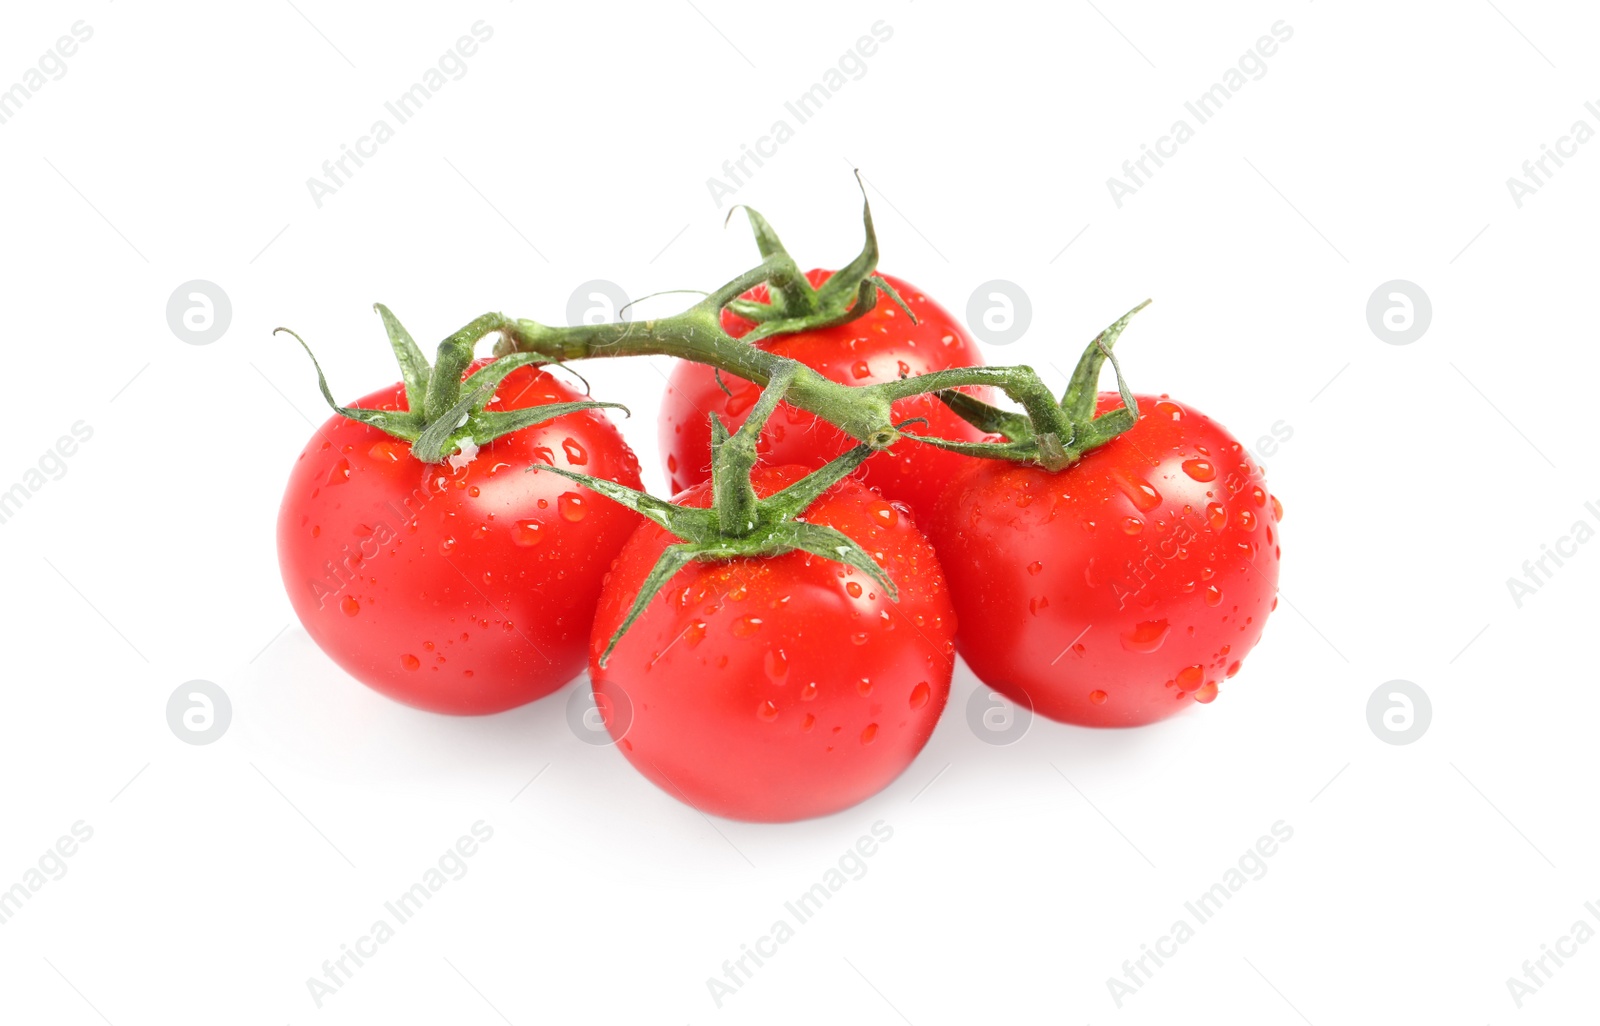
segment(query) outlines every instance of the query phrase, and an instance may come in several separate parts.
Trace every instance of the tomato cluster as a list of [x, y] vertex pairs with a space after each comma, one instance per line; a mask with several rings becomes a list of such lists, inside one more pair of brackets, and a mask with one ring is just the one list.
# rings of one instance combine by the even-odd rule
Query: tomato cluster
[[[675, 370], [660, 409], [660, 441], [673, 504], [639, 495], [638, 460], [601, 410], [575, 409], [426, 463], [390, 433], [343, 410], [320, 428], [295, 463], [279, 518], [280, 568], [297, 614], [314, 641], [353, 676], [386, 695], [426, 710], [456, 714], [495, 713], [550, 694], [585, 669], [616, 747], [647, 779], [701, 811], [742, 820], [783, 821], [829, 814], [864, 800], [893, 782], [926, 744], [947, 701], [957, 651], [983, 683], [1048, 719], [1095, 728], [1143, 725], [1213, 699], [1258, 640], [1276, 597], [1281, 509], [1247, 450], [1214, 420], [1169, 396], [1095, 395], [1094, 410], [1112, 415], [1133, 398], [1124, 430], [1049, 470], [1044, 462], [985, 457], [1006, 438], [972, 426], [950, 392], [895, 400], [894, 422], [955, 447], [903, 438], [817, 491], [793, 519], [812, 541], [771, 551], [702, 549], [688, 556], [670, 510], [715, 510], [723, 492], [712, 469], [730, 429], [749, 436], [762, 464], [747, 476], [752, 499], [775, 503], [849, 456], [851, 436], [798, 406], [765, 404], [745, 432], [736, 431], [764, 396], [757, 384], [686, 361]], [[919, 289], [889, 278], [895, 298], [843, 322], [760, 336], [748, 344], [795, 361], [842, 385], [864, 385], [982, 363], [965, 329]], [[518, 366], [495, 386], [488, 415], [580, 400], [579, 394], [539, 366]], [[363, 398], [354, 411], [405, 411], [419, 393], [411, 379]], [[737, 338], [755, 325], [728, 309], [723, 328]], [[470, 390], [489, 360], [466, 366], [461, 387]], [[741, 298], [768, 301], [762, 285]]]

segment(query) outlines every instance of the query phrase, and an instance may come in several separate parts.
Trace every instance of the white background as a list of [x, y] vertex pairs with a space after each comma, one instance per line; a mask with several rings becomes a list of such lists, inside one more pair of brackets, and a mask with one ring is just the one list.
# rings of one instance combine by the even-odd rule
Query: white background
[[[82, 18], [95, 34], [0, 131], [0, 269], [7, 357], [0, 489], [11, 487], [79, 419], [95, 435], [0, 531], [5, 597], [0, 888], [11, 886], [78, 819], [95, 834], [0, 932], [0, 1021], [60, 1023], [369, 1022], [886, 1023], [1572, 1023], [1600, 999], [1600, 943], [1588, 942], [1518, 1011], [1505, 984], [1600, 902], [1600, 843], [1589, 793], [1600, 700], [1592, 642], [1600, 545], [1584, 547], [1518, 608], [1505, 582], [1594, 513], [1594, 228], [1600, 144], [1586, 145], [1518, 208], [1505, 183], [1600, 100], [1594, 10], [1537, 0], [1467, 3], [1007, 4], [557, 4], [104, 3], [8, 5], [0, 38], [1, 89]], [[707, 819], [650, 786], [614, 751], [575, 740], [558, 696], [491, 719], [440, 718], [391, 704], [339, 672], [294, 622], [275, 567], [273, 521], [286, 471], [323, 410], [309, 363], [275, 325], [304, 333], [343, 399], [396, 379], [372, 301], [386, 301], [421, 340], [438, 339], [488, 309], [560, 323], [575, 285], [605, 277], [632, 294], [717, 285], [757, 259], [743, 227], [725, 230], [706, 185], [881, 18], [894, 36], [736, 195], [769, 215], [802, 265], [838, 266], [860, 245], [854, 165], [865, 170], [889, 270], [961, 312], [978, 283], [1008, 278], [1032, 297], [1031, 329], [989, 362], [1033, 362], [1050, 382], [1095, 332], [1146, 295], [1155, 299], [1118, 348], [1135, 387], [1193, 402], [1251, 443], [1282, 420], [1293, 436], [1266, 465], [1286, 508], [1282, 600], [1261, 645], [1217, 702], [1156, 726], [1112, 733], [1039, 722], [1013, 747], [983, 744], [961, 715], [977, 681], [958, 667], [950, 708], [926, 751], [894, 785], [864, 805], [821, 821], [770, 827]], [[455, 880], [319, 1010], [306, 986], [479, 819], [495, 833]], [[305, 186], [480, 18], [495, 32], [467, 67], [319, 209]], [[1120, 209], [1105, 186], [1280, 19], [1294, 37]], [[706, 986], [879, 819], [894, 837], [719, 1010]], [[1294, 838], [1119, 1009], [1106, 986], [1280, 819]], [[636, 409], [625, 430], [659, 489], [653, 417], [665, 361], [587, 366], [596, 394]], [[233, 700], [232, 728], [213, 745], [185, 745], [166, 725], [167, 696], [194, 678], [215, 681]], [[1413, 345], [1387, 345], [1367, 326], [1367, 297], [1391, 278], [1417, 282], [1432, 300], [1432, 326]], [[1388, 745], [1367, 726], [1368, 696], [1391, 679], [1413, 680], [1432, 698], [1432, 727], [1414, 744]], [[234, 317], [221, 341], [192, 347], [167, 328], [167, 296], [196, 277], [226, 289]]]

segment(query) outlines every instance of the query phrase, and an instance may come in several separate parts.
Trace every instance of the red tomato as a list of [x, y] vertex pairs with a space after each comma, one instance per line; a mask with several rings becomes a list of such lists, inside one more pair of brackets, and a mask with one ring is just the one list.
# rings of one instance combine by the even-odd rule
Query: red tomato
[[[803, 519], [836, 528], [861, 544], [898, 585], [899, 602], [891, 601], [871, 578], [846, 566], [798, 551], [775, 557], [692, 563], [672, 579], [618, 643], [603, 670], [597, 661], [659, 556], [676, 539], [654, 523], [644, 523], [625, 546], [604, 586], [594, 626], [590, 666], [597, 705], [628, 761], [662, 789], [704, 812], [749, 821], [790, 821], [834, 813], [863, 801], [891, 783], [924, 747], [947, 700], [953, 665], [955, 619], [935, 552], [901, 505], [887, 501], [858, 481], [847, 478], [813, 503]], [[752, 477], [758, 494], [768, 495], [804, 476], [804, 467], [759, 468]], [[704, 508], [710, 503], [709, 484], [680, 494], [679, 504]]]
[[[1059, 473], [1019, 464], [979, 460], [945, 494], [929, 530], [947, 574], [962, 630], [957, 645], [976, 675], [995, 689], [1051, 719], [1089, 726], [1133, 726], [1164, 718], [1196, 702], [1209, 702], [1259, 639], [1268, 613], [1276, 606], [1281, 508], [1243, 446], [1216, 422], [1166, 397], [1139, 396], [1137, 425]], [[1121, 405], [1116, 393], [1100, 393], [1098, 410]]]
[[[335, 414], [307, 444], [291, 474], [279, 514], [278, 547], [282, 575], [296, 613], [313, 640], [347, 672], [391, 698], [430, 711], [460, 714], [497, 713], [549, 694], [580, 673], [603, 574], [640, 519], [636, 514], [554, 475], [525, 472], [538, 461], [640, 487], [637, 459], [605, 416], [591, 409], [513, 432], [484, 446], [465, 465], [424, 464], [411, 455], [408, 444], [373, 428]], [[522, 367], [507, 376], [487, 410], [514, 409], [584, 398], [540, 368]], [[405, 390], [399, 383], [357, 401], [359, 407], [405, 410]]]
[[[852, 386], [867, 385], [957, 367], [983, 365], [976, 345], [958, 322], [924, 293], [896, 278], [885, 276], [919, 319], [916, 326], [889, 297], [880, 295], [876, 307], [850, 324], [780, 336], [754, 343], [767, 351], [799, 361], [833, 381]], [[718, 385], [712, 367], [680, 360], [673, 369], [660, 414], [658, 437], [673, 492], [709, 480], [710, 442], [709, 414], [715, 413], [734, 431], [761, 394], [759, 386], [729, 374], [721, 376], [731, 396]], [[906, 441], [871, 457], [858, 474], [887, 497], [908, 503], [922, 519], [930, 514], [943, 486], [962, 464], [963, 456], [929, 446]], [[853, 446], [856, 441], [808, 412], [783, 404], [764, 428], [760, 447], [765, 463], [818, 467]], [[982, 440], [985, 436], [929, 394], [896, 401], [891, 408], [896, 423], [919, 417], [928, 420], [908, 430], [958, 440]], [[728, 310], [723, 313], [723, 328], [736, 338], [745, 335], [754, 325]], [[828, 279], [832, 272], [812, 269], [806, 276], [815, 287]], [[745, 293], [745, 298], [764, 301], [769, 297], [766, 284]]]

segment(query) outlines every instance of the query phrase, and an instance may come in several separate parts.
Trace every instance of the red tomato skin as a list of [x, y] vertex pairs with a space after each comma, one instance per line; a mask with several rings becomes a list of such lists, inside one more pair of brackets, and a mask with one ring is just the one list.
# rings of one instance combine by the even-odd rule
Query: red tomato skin
[[[764, 350], [801, 362], [831, 380], [855, 387], [951, 368], [983, 365], [982, 355], [964, 327], [926, 294], [898, 278], [885, 276], [919, 318], [917, 325], [887, 296], [880, 296], [875, 308], [852, 323], [777, 337], [755, 343]], [[743, 379], [723, 373], [728, 394], [718, 385], [712, 367], [679, 360], [671, 373], [660, 413], [658, 435], [663, 459], [673, 492], [709, 480], [710, 441], [709, 415], [714, 413], [734, 431], [759, 397], [759, 387]], [[921, 519], [931, 514], [937, 497], [964, 460], [963, 456], [906, 440], [870, 458], [857, 474], [887, 497], [908, 503]], [[760, 449], [767, 464], [817, 467], [852, 447], [856, 441], [829, 423], [785, 403], [771, 418], [761, 434]], [[891, 406], [895, 423], [925, 417], [927, 425], [912, 425], [907, 431], [960, 440], [982, 440], [985, 436], [930, 395], [899, 400]], [[738, 338], [754, 325], [724, 310], [723, 329]], [[831, 277], [831, 271], [812, 270], [806, 276], [815, 286]], [[766, 301], [767, 288], [761, 284], [744, 297]], [[987, 389], [966, 389], [986, 398]]]
[[[800, 551], [770, 558], [692, 564], [673, 578], [620, 642], [603, 670], [597, 660], [661, 551], [676, 539], [654, 524], [644, 523], [624, 547], [602, 593], [593, 633], [590, 668], [597, 703], [624, 756], [659, 788], [704, 812], [744, 821], [785, 822], [826, 815], [856, 805], [889, 785], [921, 751], [947, 701], [954, 659], [954, 616], [935, 552], [904, 510], [853, 479], [837, 484], [811, 507], [804, 519], [840, 529], [877, 557], [901, 591], [895, 604], [862, 572]], [[760, 468], [753, 477], [759, 494], [768, 494], [801, 477], [803, 467]], [[710, 486], [701, 484], [677, 496], [680, 505], [707, 506]]]
[[[525, 472], [530, 465], [546, 463], [640, 487], [637, 459], [602, 412], [584, 411], [517, 431], [482, 447], [465, 467], [421, 463], [410, 454], [408, 443], [336, 414], [309, 441], [291, 472], [278, 520], [279, 567], [296, 614], [317, 645], [355, 678], [397, 701], [428, 711], [467, 715], [500, 712], [552, 693], [581, 672], [602, 577], [615, 554], [640, 521], [636, 514], [555, 475]], [[525, 366], [508, 375], [488, 409], [509, 409], [584, 398], [543, 370]], [[406, 409], [404, 389], [398, 384], [359, 399], [359, 407]]]
[[[1259, 639], [1269, 612], [1276, 607], [1281, 509], [1245, 448], [1209, 417], [1166, 397], [1136, 396], [1140, 419], [1133, 428], [1062, 472], [979, 459], [947, 491], [930, 526], [962, 627], [957, 647], [977, 676], [999, 692], [1051, 719], [1086, 726], [1132, 726], [1155, 722], [1216, 695], [1216, 684], [1234, 674]], [[1101, 393], [1097, 406], [1102, 411], [1121, 404], [1115, 393]]]

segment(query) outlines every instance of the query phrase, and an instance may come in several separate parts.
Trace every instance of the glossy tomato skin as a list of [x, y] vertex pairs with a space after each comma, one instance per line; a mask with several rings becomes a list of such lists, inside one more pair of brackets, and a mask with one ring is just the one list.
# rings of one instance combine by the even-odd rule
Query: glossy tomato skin
[[[920, 290], [898, 278], [885, 276], [917, 316], [916, 326], [892, 300], [881, 295], [874, 309], [850, 324], [775, 337], [755, 344], [773, 353], [799, 361], [833, 381], [856, 387], [957, 367], [983, 365], [977, 346], [960, 323]], [[715, 413], [732, 430], [742, 423], [759, 395], [759, 387], [741, 378], [723, 373], [724, 393], [711, 367], [679, 360], [671, 375], [660, 413], [658, 438], [673, 492], [709, 479], [710, 437], [709, 415]], [[859, 472], [861, 478], [890, 498], [908, 503], [921, 519], [930, 514], [941, 490], [962, 463], [960, 455], [908, 441], [871, 457]], [[785, 404], [770, 418], [759, 442], [765, 463], [817, 467], [856, 444], [848, 435], [809, 413]], [[907, 430], [960, 440], [980, 440], [985, 436], [930, 395], [902, 399], [891, 406], [895, 423], [925, 417], [927, 425], [914, 425]], [[736, 338], [746, 333], [753, 324], [724, 310], [723, 327]], [[814, 286], [826, 281], [832, 272], [814, 269], [807, 276]], [[764, 284], [746, 294], [746, 298], [768, 299]]]
[[[957, 646], [980, 680], [1050, 719], [1090, 726], [1134, 726], [1163, 719], [1195, 703], [1214, 700], [1220, 682], [1237, 672], [1276, 605], [1281, 508], [1247, 451], [1224, 428], [1192, 408], [1165, 397], [1139, 396], [1137, 425], [1061, 473], [997, 461], [977, 461], [951, 485], [930, 525], [962, 626]], [[1102, 393], [1099, 410], [1121, 405], [1116, 393]]]
[[[293, 467], [279, 514], [278, 545], [281, 573], [296, 614], [314, 641], [352, 676], [393, 699], [425, 710], [456, 714], [486, 714], [513, 708], [553, 692], [581, 672], [602, 577], [615, 554], [637, 525], [637, 515], [555, 475], [525, 472], [541, 462], [640, 487], [637, 459], [601, 411], [582, 411], [512, 433], [484, 446], [463, 466], [421, 463], [410, 454], [409, 444], [336, 414], [316, 432]], [[511, 409], [584, 398], [543, 370], [525, 366], [506, 376], [488, 410]], [[406, 409], [404, 389], [398, 384], [358, 400], [359, 407]]]
[[[936, 554], [905, 511], [855, 480], [845, 480], [816, 501], [804, 519], [840, 529], [874, 555], [900, 588], [895, 604], [862, 572], [799, 551], [776, 557], [692, 564], [674, 578], [619, 643], [604, 670], [597, 661], [662, 550], [676, 539], [646, 522], [624, 547], [605, 586], [594, 626], [590, 670], [597, 703], [619, 748], [638, 770], [668, 793], [706, 813], [744, 821], [791, 821], [830, 814], [857, 804], [886, 787], [911, 763], [928, 739], [947, 700], [953, 665], [955, 620]], [[759, 494], [768, 494], [801, 477], [803, 468], [759, 468], [754, 478]], [[681, 493], [679, 504], [707, 506], [708, 484]]]

